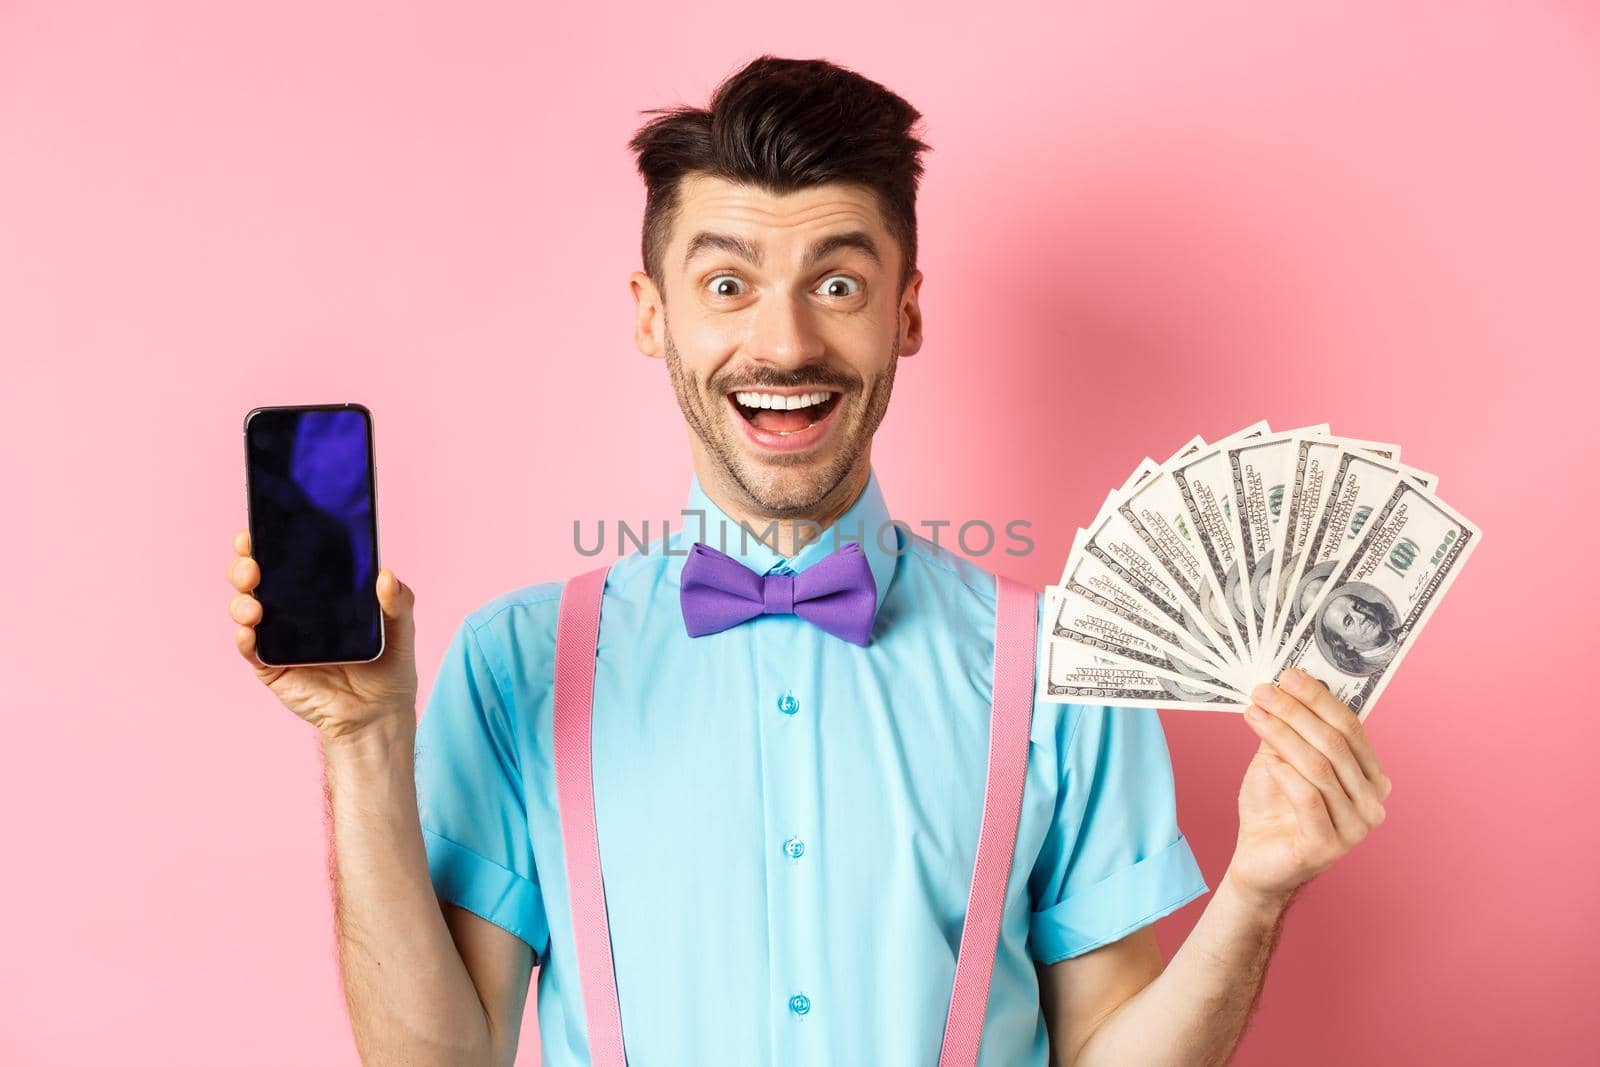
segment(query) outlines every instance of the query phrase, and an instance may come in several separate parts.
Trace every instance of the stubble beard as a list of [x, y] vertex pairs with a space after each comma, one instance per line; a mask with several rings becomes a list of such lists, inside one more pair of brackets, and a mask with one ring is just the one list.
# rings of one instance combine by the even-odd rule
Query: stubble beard
[[755, 381], [742, 380], [736, 384], [779, 388], [817, 383], [842, 391], [836, 418], [853, 416], [849, 406], [865, 395], [867, 407], [853, 425], [834, 429], [839, 441], [830, 457], [814, 473], [805, 470], [814, 460], [799, 460], [787, 465], [781, 456], [768, 463], [752, 462], [732, 435], [738, 432], [723, 415], [726, 391], [713, 382], [698, 383], [685, 370], [664, 315], [666, 363], [683, 418], [723, 474], [762, 515], [778, 518], [812, 515], [834, 490], [850, 476], [887, 412], [901, 344], [897, 330], [887, 368], [863, 388], [859, 379], [835, 371], [758, 374]]

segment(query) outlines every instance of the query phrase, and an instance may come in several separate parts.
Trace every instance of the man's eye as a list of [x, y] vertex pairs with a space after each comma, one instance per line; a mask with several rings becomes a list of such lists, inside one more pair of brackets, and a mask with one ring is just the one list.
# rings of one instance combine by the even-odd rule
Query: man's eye
[[710, 280], [714, 294], [718, 296], [729, 297], [740, 295], [742, 283], [733, 275], [717, 275]]
[[[824, 289], [829, 296], [841, 297], [854, 296], [860, 289], [860, 285], [855, 278], [844, 275], [834, 275], [825, 280]], [[839, 291], [837, 283], [844, 283], [849, 287], [844, 291]]]

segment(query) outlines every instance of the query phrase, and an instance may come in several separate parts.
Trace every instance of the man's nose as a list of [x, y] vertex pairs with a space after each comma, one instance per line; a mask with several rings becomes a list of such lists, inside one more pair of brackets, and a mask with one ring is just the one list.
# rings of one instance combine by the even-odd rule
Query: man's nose
[[824, 354], [824, 346], [811, 310], [802, 299], [769, 295], [757, 303], [755, 319], [747, 345], [749, 355], [764, 362], [793, 367], [801, 366], [819, 359]]

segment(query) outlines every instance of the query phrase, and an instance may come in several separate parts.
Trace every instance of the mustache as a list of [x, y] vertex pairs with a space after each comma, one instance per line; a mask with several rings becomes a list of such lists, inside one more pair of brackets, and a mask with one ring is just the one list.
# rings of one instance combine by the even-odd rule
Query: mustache
[[842, 392], [849, 392], [860, 387], [860, 379], [846, 376], [836, 372], [820, 371], [783, 373], [775, 372], [755, 372], [750, 376], [732, 376], [707, 382], [708, 389], [719, 394], [765, 388], [777, 389], [811, 387]]

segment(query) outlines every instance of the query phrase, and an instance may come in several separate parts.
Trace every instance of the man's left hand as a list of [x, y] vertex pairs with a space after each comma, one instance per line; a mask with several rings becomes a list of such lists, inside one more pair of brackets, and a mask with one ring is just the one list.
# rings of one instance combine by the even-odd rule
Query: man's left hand
[[1240, 828], [1236, 850], [1226, 876], [1251, 898], [1267, 903], [1286, 903], [1294, 891], [1346, 854], [1386, 817], [1383, 802], [1392, 790], [1357, 715], [1322, 683], [1303, 672], [1291, 668], [1280, 675], [1278, 686], [1258, 685], [1245, 720], [1263, 741], [1248, 767], [1239, 796]]

